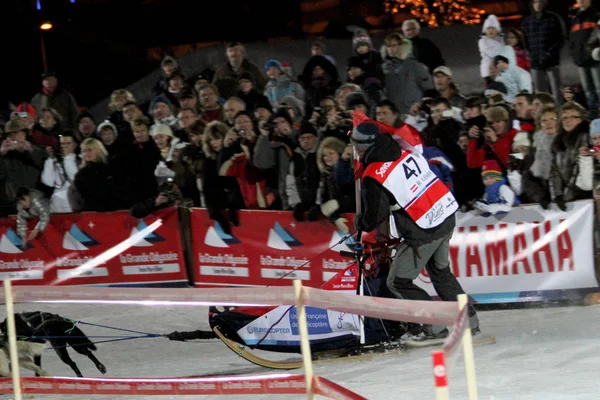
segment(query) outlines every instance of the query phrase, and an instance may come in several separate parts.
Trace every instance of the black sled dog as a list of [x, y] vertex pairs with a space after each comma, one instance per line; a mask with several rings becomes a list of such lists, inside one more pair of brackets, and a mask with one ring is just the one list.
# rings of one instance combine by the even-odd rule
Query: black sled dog
[[[83, 377], [77, 365], [70, 357], [67, 348], [69, 346], [78, 353], [86, 356], [94, 363], [96, 367], [102, 374], [106, 374], [106, 368], [95, 356], [92, 352], [97, 350], [96, 346], [92, 343], [82, 330], [75, 326], [74, 322], [58, 315], [39, 311], [31, 312], [15, 313], [15, 322], [17, 338], [21, 341], [42, 344], [49, 343], [55, 351], [60, 359], [72, 369], [78, 377]], [[41, 368], [41, 351], [37, 354], [33, 355], [35, 365]], [[0, 325], [0, 329], [5, 336], [7, 335], [7, 325], [6, 318]], [[39, 376], [38, 371], [35, 376]]]

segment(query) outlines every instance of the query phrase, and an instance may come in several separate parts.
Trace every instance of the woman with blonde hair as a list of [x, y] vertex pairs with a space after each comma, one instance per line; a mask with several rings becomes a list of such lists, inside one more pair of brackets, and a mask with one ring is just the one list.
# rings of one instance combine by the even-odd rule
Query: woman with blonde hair
[[506, 170], [509, 156], [511, 152], [513, 139], [518, 132], [511, 125], [510, 115], [505, 106], [494, 106], [486, 109], [487, 126], [482, 130], [475, 125], [468, 131], [469, 141], [467, 149], [467, 166], [470, 168], [481, 168], [485, 160], [497, 160], [504, 173]]
[[108, 118], [109, 121], [117, 127], [117, 132], [119, 137], [129, 143], [134, 140], [132, 129], [129, 122], [126, 121], [123, 114], [123, 109], [125, 104], [136, 101], [132, 93], [125, 89], [118, 89], [113, 91], [110, 97], [109, 108], [112, 112]]
[[108, 154], [102, 142], [94, 138], [88, 138], [82, 142], [81, 147], [82, 162], [79, 170], [75, 176], [75, 187], [83, 205], [83, 211], [112, 211], [116, 209], [118, 204], [118, 199], [111, 170], [107, 162]]

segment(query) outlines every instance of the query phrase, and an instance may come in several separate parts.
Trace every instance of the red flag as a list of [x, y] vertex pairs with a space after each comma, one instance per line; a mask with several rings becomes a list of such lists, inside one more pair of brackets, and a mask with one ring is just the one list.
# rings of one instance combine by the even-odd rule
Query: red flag
[[353, 126], [355, 127], [361, 123], [368, 122], [378, 126], [381, 132], [389, 134], [402, 146], [406, 143], [420, 152], [423, 152], [423, 146], [420, 134], [414, 127], [403, 123], [400, 128], [395, 128], [386, 124], [369, 118], [364, 114], [354, 110], [353, 117]]

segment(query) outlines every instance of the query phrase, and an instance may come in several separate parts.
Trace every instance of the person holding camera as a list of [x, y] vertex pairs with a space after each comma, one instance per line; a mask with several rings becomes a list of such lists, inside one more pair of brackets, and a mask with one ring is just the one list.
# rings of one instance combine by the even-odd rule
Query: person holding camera
[[46, 147], [48, 157], [45, 162], [41, 177], [42, 183], [54, 189], [50, 198], [50, 211], [53, 213], [68, 213], [76, 211], [80, 211], [76, 200], [73, 196], [71, 188], [79, 168], [79, 159], [77, 153], [78, 144], [73, 131], [66, 131], [59, 137], [60, 143], [58, 147]]
[[487, 123], [485, 128], [481, 129], [477, 126], [472, 126], [469, 132], [470, 139], [467, 152], [467, 164], [469, 168], [477, 168], [482, 167], [485, 159], [494, 159], [498, 162], [503, 174], [505, 174], [513, 140], [518, 131], [511, 127], [511, 122], [508, 111], [503, 106], [494, 106], [486, 110], [486, 115]]
[[[19, 188], [16, 195], [17, 217], [17, 234], [21, 237], [23, 249], [29, 241], [31, 241], [37, 238], [40, 234], [44, 232], [50, 221], [50, 212], [48, 202], [40, 191], [24, 188]], [[38, 217], [38, 222], [33, 230], [28, 234], [27, 224], [29, 220]]]
[[0, 210], [4, 215], [14, 214], [16, 210], [14, 200], [17, 188], [22, 187], [33, 189], [39, 186], [40, 176], [44, 163], [45, 153], [30, 142], [28, 135], [28, 130], [24, 128], [19, 120], [11, 120], [6, 125], [6, 138], [0, 146]]
[[252, 158], [253, 166], [264, 172], [269, 178], [270, 187], [276, 190], [276, 198], [271, 208], [289, 210], [290, 208], [286, 191], [286, 178], [289, 168], [290, 160], [297, 145], [293, 139], [296, 135], [296, 131], [292, 127], [293, 120], [286, 109], [280, 108], [263, 127], [259, 129], [260, 134], [255, 143]]
[[158, 195], [133, 205], [130, 212], [133, 217], [139, 219], [144, 218], [158, 210], [172, 206], [179, 206], [183, 200], [183, 196], [179, 188], [175, 183], [173, 178], [167, 178], [165, 182], [160, 186]]

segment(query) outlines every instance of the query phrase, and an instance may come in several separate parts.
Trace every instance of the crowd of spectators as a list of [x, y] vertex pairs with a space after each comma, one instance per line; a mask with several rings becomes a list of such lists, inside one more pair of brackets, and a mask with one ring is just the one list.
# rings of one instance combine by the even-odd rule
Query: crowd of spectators
[[[593, 197], [594, 167], [600, 157], [600, 120], [596, 120], [600, 98], [600, 38], [596, 25], [600, 15], [587, 0], [578, 0], [581, 7], [569, 25], [547, 9], [545, 0], [532, 0], [533, 11], [518, 29], [503, 30], [496, 16], [487, 17], [477, 46], [481, 54], [481, 93], [464, 96], [453, 80], [453, 74], [435, 43], [420, 36], [420, 24], [414, 20], [404, 21], [401, 31], [388, 34], [381, 49], [375, 48], [367, 31], [356, 28], [345, 65], [329, 56], [323, 42], [314, 42], [300, 76], [292, 76], [284, 60], [270, 60], [263, 66], [254, 65], [239, 42], [226, 46], [227, 61], [215, 71], [205, 70], [193, 76], [183, 76], [175, 58], [165, 56], [149, 108], [144, 110], [128, 90], [115, 89], [110, 98], [111, 113], [102, 119], [79, 109], [73, 96], [60, 85], [59, 77], [48, 71], [42, 77], [42, 90], [29, 101], [19, 104], [5, 125], [0, 150], [0, 210], [3, 215], [24, 211], [23, 204], [42, 204], [39, 196], [45, 196], [51, 213], [132, 209], [137, 216], [174, 203], [206, 208], [226, 232], [239, 223], [237, 213], [240, 209], [290, 210], [298, 221], [327, 218], [342, 231], [349, 231], [343, 213], [355, 211], [355, 176], [352, 147], [347, 143], [355, 110], [396, 128], [407, 125], [421, 133], [425, 155], [435, 173], [452, 190], [463, 210], [473, 209], [486, 213], [504, 212], [517, 203], [537, 203], [546, 209], [552, 201], [564, 210], [567, 202]], [[560, 52], [566, 44], [580, 72], [582, 93], [560, 86]], [[35, 190], [23, 201], [23, 189]]]

